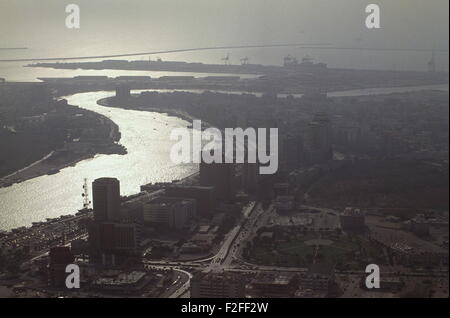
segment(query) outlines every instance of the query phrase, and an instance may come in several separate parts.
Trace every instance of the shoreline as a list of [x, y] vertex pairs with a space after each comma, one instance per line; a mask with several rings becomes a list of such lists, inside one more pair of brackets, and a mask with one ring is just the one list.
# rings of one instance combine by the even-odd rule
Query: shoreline
[[[65, 168], [75, 166], [78, 162], [89, 159], [94, 158], [98, 153], [94, 153], [90, 154], [86, 154], [63, 163], [51, 166], [45, 161], [52, 160], [51, 156], [40, 162], [29, 166], [19, 170], [10, 175], [0, 178], [0, 188], [4, 188], [30, 180], [39, 177], [46, 175], [51, 175], [57, 173], [61, 170]], [[53, 154], [57, 151], [52, 151]]]
[[[108, 102], [115, 97], [110, 95], [109, 97], [101, 98], [96, 101], [97, 104], [106, 107], [111, 107], [132, 110], [144, 111], [149, 112], [155, 112], [165, 114], [176, 117], [189, 122], [192, 122], [192, 120], [199, 119], [184, 111], [177, 109], [168, 109], [156, 107], [152, 107], [146, 108], [147, 107], [129, 106], [116, 106]], [[57, 169], [61, 169], [66, 167], [73, 166], [77, 163], [83, 160], [95, 157], [96, 154], [101, 154], [97, 152], [95, 153], [89, 154], [83, 157], [80, 157], [61, 165], [62, 168]], [[38, 176], [34, 176], [14, 183], [19, 183]], [[393, 93], [389, 93], [383, 94], [377, 93], [376, 95], [388, 95]], [[207, 122], [202, 120], [205, 124], [209, 124]], [[120, 133], [117, 129], [116, 133]], [[44, 172], [39, 175], [45, 174]], [[337, 98], [343, 98], [343, 96]], [[0, 187], [2, 187], [1, 183]], [[107, 120], [111, 121], [110, 119]]]
[[14, 172], [5, 176], [0, 178], [0, 182], [6, 179], [12, 178], [14, 176], [20, 173], [25, 171], [30, 168], [44, 161], [49, 158], [53, 155], [55, 151], [52, 151], [46, 155], [42, 158], [34, 162], [29, 165]]
[[[48, 166], [41, 167], [42, 164], [46, 165], [47, 161], [51, 160], [51, 156], [42, 161], [37, 164], [32, 164], [24, 168], [24, 171], [21, 169], [9, 175], [7, 176], [12, 179], [4, 180], [0, 177], [0, 189], [8, 187], [41, 176], [55, 174], [68, 167], [73, 167], [78, 163], [85, 160], [94, 158], [100, 154], [126, 154], [127, 152], [126, 148], [118, 143], [121, 137], [120, 128], [114, 121], [98, 113], [94, 112], [98, 116], [103, 117], [110, 124], [111, 130], [110, 136], [116, 141], [107, 148], [114, 147], [122, 147], [123, 152], [119, 151], [97, 151], [74, 158], [72, 156], [72, 160], [56, 165], [52, 165], [51, 170]], [[162, 113], [187, 121], [195, 118], [184, 112], [180, 111], [166, 111], [156, 108], [151, 110], [141, 110], [141, 111]], [[76, 217], [79, 211], [75, 210], [67, 214], [62, 214], [58, 217], [47, 218], [47, 220], [32, 222], [38, 224], [50, 224], [56, 220], [64, 221], [64, 219], [69, 215], [72, 217]], [[0, 229], [0, 234], [7, 234], [16, 231], [25, 231], [32, 230], [34, 224], [29, 225], [20, 225], [7, 229]], [[183, 178], [170, 181], [170, 182], [183, 183], [189, 183], [192, 178], [198, 176], [198, 171], [196, 171]], [[38, 170], [27, 176], [18, 176], [18, 171], [22, 173], [29, 173], [32, 168]], [[140, 194], [136, 193], [126, 196], [122, 197], [131, 200]], [[96, 102], [101, 105], [99, 102], [103, 99], [100, 99]], [[107, 105], [103, 105], [107, 107], [114, 107]]]
[[115, 97], [111, 96], [107, 97], [97, 100], [97, 104], [101, 106], [108, 107], [119, 108], [129, 110], [133, 110], [150, 112], [154, 112], [162, 114], [166, 114], [169, 116], [178, 118], [191, 123], [195, 120], [201, 120], [202, 124], [205, 128], [214, 127], [209, 123], [199, 118], [197, 118], [186, 112], [182, 110], [178, 109], [167, 109], [156, 107], [148, 107], [150, 108], [142, 107], [126, 107], [122, 106], [122, 107], [110, 104], [108, 101]]
[[[97, 142], [92, 142], [89, 146], [93, 149], [86, 149], [83, 154], [78, 152], [64, 149], [55, 149], [40, 159], [28, 165], [5, 176], [0, 176], [0, 188], [5, 188], [39, 177], [46, 175], [50, 175], [58, 173], [62, 169], [75, 166], [78, 163], [85, 160], [94, 158], [96, 155], [105, 154], [114, 154], [123, 155], [127, 153], [126, 148], [119, 143], [121, 137], [119, 127], [111, 120], [99, 114], [95, 113], [98, 118], [103, 118], [110, 127], [110, 132], [111, 140], [105, 140], [101, 143]], [[71, 105], [67, 105], [71, 107], [78, 107]]]
[[[36, 164], [34, 163], [9, 175], [4, 177], [0, 177], [0, 188], [6, 187], [32, 179], [41, 176], [57, 173], [64, 168], [71, 167], [84, 160], [91, 159], [100, 154], [126, 154], [127, 152], [125, 148], [123, 152], [116, 149], [112, 149], [110, 147], [121, 146], [121, 145], [117, 143], [109, 146], [112, 151], [108, 152], [104, 151], [96, 151], [74, 158], [74, 157], [70, 160], [52, 167], [42, 167], [39, 171], [27, 176], [12, 178], [19, 173], [27, 173], [27, 170], [31, 169], [40, 164], [44, 164], [50, 157]], [[157, 107], [140, 107], [133, 105], [118, 106], [108, 101], [114, 100], [114, 96], [110, 96], [97, 100], [97, 104], [101, 106], [125, 109], [159, 113], [178, 118], [191, 123], [195, 120], [202, 120], [202, 124], [204, 128], [213, 127], [213, 125], [202, 119], [195, 117], [188, 113], [180, 109], [173, 109]], [[112, 124], [111, 131], [116, 142], [120, 141], [120, 134], [119, 127], [109, 119], [105, 118]], [[404, 92], [392, 92], [384, 94], [376, 93], [372, 95], [388, 95], [406, 93]], [[378, 86], [373, 88], [364, 88], [359, 90], [379, 90]], [[347, 96], [330, 96], [330, 98], [344, 98]], [[409, 87], [414, 88], [422, 86], [406, 86], [405, 88]], [[349, 93], [357, 90], [348, 90]], [[427, 88], [425, 91], [434, 89]], [[398, 86], [388, 88], [394, 89]], [[422, 85], [426, 87], [430, 85]], [[337, 92], [329, 92], [332, 94]], [[338, 91], [344, 93], [345, 91]], [[54, 153], [56, 150], [51, 152]]]
[[[402, 86], [377, 87], [353, 89], [338, 91], [331, 91], [327, 92], [327, 98], [334, 99], [339, 99], [353, 97], [389, 96], [392, 95], [419, 92], [440, 91], [448, 93], [448, 87], [449, 83], [442, 83], [442, 84]], [[117, 105], [125, 102], [129, 102], [131, 98], [139, 97], [140, 94], [132, 93], [130, 98], [126, 101], [121, 101], [117, 104], [115, 103], [115, 96], [110, 96], [97, 100], [97, 104], [104, 107], [110, 107], [122, 109], [160, 113], [179, 118], [190, 123], [190, 124], [195, 120], [201, 120], [205, 128], [212, 127], [216, 127], [204, 119], [195, 117], [183, 110], [174, 108], [150, 107], [140, 107], [136, 105], [128, 103], [127, 105]], [[283, 95], [294, 95], [295, 98], [302, 98], [304, 94], [280, 94]], [[139, 91], [157, 91], [157, 89], [139, 89]], [[395, 91], [382, 93], [376, 91], [386, 90], [391, 89]], [[233, 94], [232, 92], [218, 91], [219, 94]], [[175, 89], [174, 92], [182, 92], [191, 93], [193, 92]], [[257, 97], [258, 92], [241, 92], [255, 95]], [[368, 93], [360, 94], [351, 94], [359, 91]], [[436, 88], [434, 87], [446, 86], [446, 88]], [[285, 98], [285, 96], [277, 96], [277, 98]], [[407, 89], [410, 88], [411, 90], [404, 91], [401, 89]], [[200, 93], [192, 93], [196, 95]], [[109, 102], [113, 100], [113, 104]], [[295, 96], [296, 95], [303, 95], [301, 96]]]

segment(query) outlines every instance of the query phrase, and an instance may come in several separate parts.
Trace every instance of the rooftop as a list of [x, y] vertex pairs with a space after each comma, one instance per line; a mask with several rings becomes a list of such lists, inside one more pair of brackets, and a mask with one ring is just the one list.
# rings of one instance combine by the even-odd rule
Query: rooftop
[[282, 285], [288, 285], [296, 275], [292, 273], [283, 273], [275, 275], [271, 274], [261, 274], [256, 276], [256, 278], [252, 280], [252, 284], [261, 284]]
[[113, 276], [105, 277], [101, 277], [95, 280], [94, 283], [96, 285], [114, 285], [131, 284], [136, 283], [142, 279], [146, 274], [145, 272], [135, 271], [131, 271], [133, 272], [125, 273], [121, 273], [117, 275]]

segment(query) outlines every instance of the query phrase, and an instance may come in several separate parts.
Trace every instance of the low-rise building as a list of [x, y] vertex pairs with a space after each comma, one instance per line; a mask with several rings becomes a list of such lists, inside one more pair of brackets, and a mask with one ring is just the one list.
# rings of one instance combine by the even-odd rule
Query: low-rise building
[[245, 295], [245, 283], [241, 276], [237, 274], [225, 273], [200, 273], [195, 275], [191, 280], [191, 286], [190, 290], [191, 298], [243, 298]]
[[282, 298], [293, 296], [298, 287], [299, 282], [299, 278], [296, 274], [290, 273], [286, 273], [284, 274], [261, 274], [252, 280], [250, 284], [252, 291], [257, 297]]
[[143, 210], [143, 219], [145, 223], [159, 224], [163, 224], [171, 228], [180, 229], [185, 228], [188, 222], [195, 214], [195, 201], [191, 199], [163, 197], [158, 197], [145, 204]]
[[141, 271], [123, 272], [111, 271], [103, 275], [95, 280], [92, 284], [92, 288], [98, 290], [105, 292], [125, 294], [133, 294], [141, 292], [151, 281], [151, 277], [146, 273]]
[[329, 264], [322, 264], [313, 264], [309, 269], [307, 273], [301, 277], [300, 283], [300, 287], [304, 290], [310, 290], [314, 293], [323, 293], [328, 295], [335, 281], [335, 275], [333, 266]]
[[411, 232], [412, 232], [418, 236], [428, 236], [430, 233], [430, 225], [422, 214], [420, 214], [411, 219], [409, 224]]
[[401, 291], [404, 287], [405, 286], [405, 282], [399, 277], [392, 277], [381, 276], [380, 279], [380, 288], [374, 288], [368, 289], [366, 285], [366, 278], [364, 275], [361, 280], [361, 287], [368, 290], [372, 291], [387, 292], [393, 292], [393, 293]]
[[203, 216], [208, 216], [212, 214], [216, 206], [216, 197], [214, 187], [210, 186], [199, 186], [177, 185], [171, 185], [166, 188], [165, 192], [168, 197], [179, 197], [186, 198], [195, 199], [196, 203], [196, 210], [198, 215]]
[[110, 222], [102, 222], [92, 221], [88, 226], [89, 240], [89, 250], [90, 260], [92, 263], [101, 264], [105, 266], [118, 266], [133, 259], [137, 260], [140, 252], [141, 226], [136, 223]]
[[347, 207], [340, 215], [339, 219], [340, 219], [341, 226], [342, 230], [347, 231], [358, 231], [360, 232], [365, 230], [366, 229], [365, 218], [365, 213], [359, 209], [357, 208]]
[[295, 205], [294, 196], [285, 195], [281, 196], [281, 195], [276, 197], [275, 204], [274, 203], [277, 213], [282, 214], [287, 214], [294, 210]]

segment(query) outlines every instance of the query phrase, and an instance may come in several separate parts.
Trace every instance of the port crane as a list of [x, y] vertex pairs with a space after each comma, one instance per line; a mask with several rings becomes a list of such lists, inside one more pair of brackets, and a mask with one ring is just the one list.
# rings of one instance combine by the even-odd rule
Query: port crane
[[242, 65], [247, 65], [249, 61], [249, 58], [247, 57], [242, 58], [240, 60]]
[[434, 49], [433, 48], [432, 55], [432, 56], [429, 62], [427, 63], [428, 67], [428, 71], [433, 73], [436, 72], [436, 68], [435, 53]]
[[91, 202], [89, 199], [88, 189], [87, 178], [84, 178], [83, 189], [82, 198], [83, 196], [83, 209], [89, 209]]
[[221, 59], [224, 63], [225, 65], [229, 65], [230, 55], [228, 52], [227, 55]]

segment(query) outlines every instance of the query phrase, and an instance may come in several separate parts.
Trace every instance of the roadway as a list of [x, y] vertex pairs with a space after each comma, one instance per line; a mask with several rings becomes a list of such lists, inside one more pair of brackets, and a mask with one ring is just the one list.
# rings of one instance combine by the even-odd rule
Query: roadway
[[241, 231], [244, 225], [250, 220], [254, 220], [254, 216], [258, 214], [253, 211], [261, 209], [260, 205], [252, 201], [243, 209], [243, 215], [240, 221], [226, 236], [218, 252], [214, 256], [204, 259], [187, 262], [166, 262], [162, 261], [158, 262], [147, 262], [145, 264], [161, 266], [165, 269], [174, 266], [174, 270], [182, 271], [189, 274], [189, 280], [185, 283], [168, 298], [177, 298], [183, 296], [189, 291], [191, 274], [186, 271], [181, 270], [178, 266], [189, 267], [195, 269], [203, 269], [203, 271], [219, 271], [229, 267], [233, 261], [235, 252], [241, 241], [245, 236], [241, 235]]

